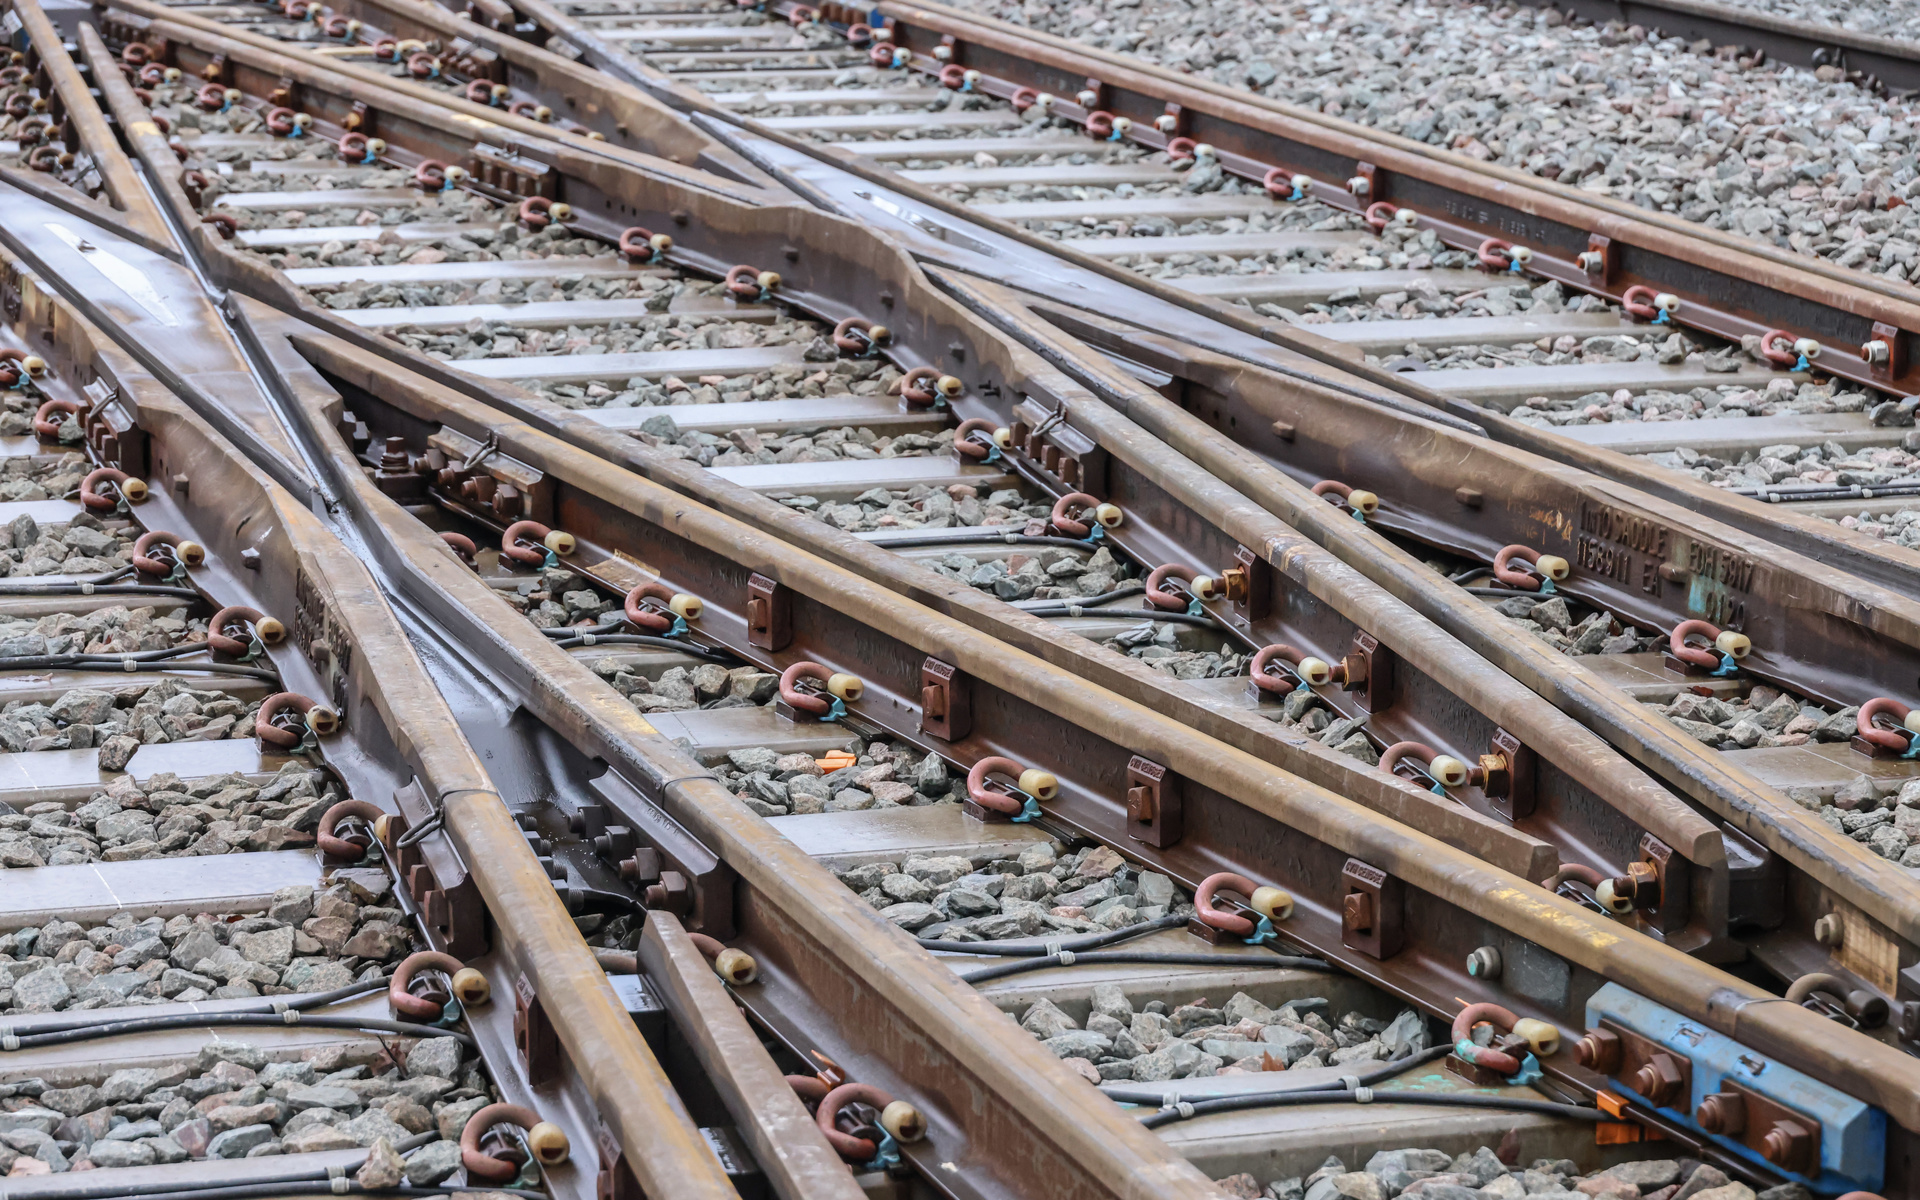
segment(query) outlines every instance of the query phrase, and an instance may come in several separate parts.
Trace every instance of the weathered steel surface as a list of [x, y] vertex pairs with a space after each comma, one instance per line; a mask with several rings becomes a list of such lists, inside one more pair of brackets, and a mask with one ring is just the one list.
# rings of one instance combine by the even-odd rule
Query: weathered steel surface
[[[794, 641], [830, 665], [856, 666], [869, 688], [855, 717], [888, 723], [897, 697], [917, 697], [920, 661], [929, 653], [956, 665], [976, 680], [974, 743], [1030, 744], [1028, 726], [1042, 727], [1062, 772], [1062, 799], [1047, 807], [1051, 820], [1125, 846], [1125, 765], [1134, 752], [1164, 763], [1186, 783], [1188, 837], [1170, 849], [1133, 846], [1138, 858], [1189, 882], [1215, 869], [1235, 869], [1289, 886], [1300, 906], [1284, 930], [1368, 980], [1439, 1011], [1452, 1011], [1454, 996], [1485, 992], [1463, 969], [1470, 949], [1504, 937], [1520, 938], [1567, 963], [1565, 991], [1503, 998], [1571, 1028], [1581, 1025], [1579, 998], [1608, 978], [1717, 1027], [1739, 1025], [1774, 1052], [1850, 1090], [1864, 1088], [1899, 1121], [1920, 1121], [1920, 1099], [1905, 1078], [1920, 1071], [1905, 1055], [1792, 1006], [1738, 1003], [1732, 998], [1761, 991], [1353, 804], [928, 611], [888, 591], [609, 465], [592, 478], [554, 482], [560, 519], [600, 510], [624, 527], [636, 557], [709, 604], [700, 626], [749, 660], [777, 666], [791, 659], [747, 648], [741, 610], [749, 573], [762, 574], [792, 588]], [[629, 706], [522, 621], [487, 617], [498, 605], [464, 567], [436, 546], [420, 553], [420, 568], [465, 598], [466, 622], [546, 682], [543, 718], [583, 733], [595, 718], [645, 726]], [[1357, 857], [1402, 881], [1408, 889], [1408, 949], [1381, 962], [1344, 947], [1340, 932], [1341, 876], [1348, 857]], [[547, 436], [499, 415], [487, 427], [505, 444], [534, 448]], [[743, 808], [718, 797], [707, 808], [680, 814], [690, 829], [705, 830]], [[747, 876], [765, 860], [725, 854]], [[426, 532], [394, 531], [397, 548], [417, 544]]]
[[[1513, 541], [1564, 553], [1576, 566], [1567, 588], [1645, 624], [1666, 629], [1685, 617], [1720, 615], [1705, 606], [1738, 599], [1757, 648], [1749, 669], [1798, 689], [1856, 703], [1882, 686], [1872, 673], [1884, 670], [1911, 677], [1920, 652], [1920, 626], [1909, 602], [1605, 480], [1531, 459], [1519, 451], [1415, 421], [1399, 421], [1373, 407], [1260, 373], [1244, 364], [1195, 351], [1082, 314], [1056, 313], [1081, 335], [1192, 378], [1188, 411], [1109, 368], [1102, 394], [1133, 418], [1599, 731], [1617, 746], [1832, 892], [1836, 900], [1869, 914], [1909, 962], [1920, 933], [1920, 894], [1910, 877], [1598, 679], [1579, 663], [1531, 639], [1513, 637], [1510, 622], [1437, 577], [1418, 556], [1333, 511], [1300, 481], [1332, 477], [1377, 485], [1386, 499], [1374, 525], [1422, 537], [1483, 560]], [[1663, 549], [1647, 561], [1685, 572], [1710, 571], [1713, 588], [1670, 587], [1654, 569], [1657, 594], [1641, 590], [1638, 556], [1627, 585], [1590, 565], [1599, 560], [1581, 550], [1583, 536], [1616, 555], [1644, 553], [1581, 528], [1582, 507], [1631, 540], [1649, 537]], [[1470, 509], [1453, 496], [1460, 487], [1480, 490], [1487, 503]], [[1796, 926], [1809, 925], [1819, 910], [1788, 910]], [[1273, 422], [1292, 426], [1293, 441], [1283, 441]], [[1739, 564], [1733, 589], [1722, 563]]]
[[[45, 353], [55, 372], [77, 388], [99, 380], [109, 388], [143, 435], [148, 475], [159, 482], [147, 504], [173, 512], [208, 548], [208, 564], [194, 573], [224, 595], [246, 595], [265, 612], [285, 614], [295, 653], [282, 662], [290, 685], [333, 702], [346, 717], [355, 747], [342, 746], [344, 768], [395, 787], [412, 780], [445, 811], [446, 858], [428, 852], [435, 879], [446, 888], [471, 877], [490, 913], [496, 952], [553, 1001], [547, 1009], [569, 1061], [642, 1179], [658, 1194], [727, 1198], [735, 1194], [701, 1134], [673, 1106], [670, 1086], [590, 953], [398, 623], [364, 567], [313, 515], [246, 461], [196, 414], [4, 255], [8, 275], [21, 281], [22, 323], [51, 334]], [[495, 1002], [512, 1004], [511, 980], [495, 980]], [[576, 1164], [591, 1164], [594, 1151], [575, 1142]], [[258, 570], [242, 570], [243, 552], [258, 554]], [[467, 876], [465, 863], [488, 864]]]
[[[953, 37], [950, 60], [985, 73], [982, 89], [1003, 96], [1021, 85], [1056, 95], [1055, 115], [1081, 121], [1088, 110], [1069, 99], [1097, 77], [1101, 111], [1134, 120], [1129, 138], [1156, 150], [1176, 135], [1215, 145], [1223, 168], [1259, 180], [1272, 166], [1314, 177], [1313, 198], [1355, 211], [1382, 199], [1413, 209], [1451, 244], [1471, 247], [1490, 236], [1534, 248], [1533, 274], [1616, 299], [1630, 286], [1645, 285], [1681, 296], [1675, 320], [1732, 338], [1779, 327], [1819, 339], [1831, 352], [1833, 373], [1873, 383], [1875, 376], [1856, 354], [1880, 320], [1901, 330], [1895, 372], [1874, 385], [1911, 391], [1919, 378], [1920, 291], [1604, 198], [1501, 167], [1474, 163], [1421, 143], [1356, 126], [1035, 31], [930, 5], [884, 4], [878, 10], [893, 19], [895, 43], [914, 52], [914, 68], [936, 74], [946, 63], [931, 54], [944, 38]], [[1594, 234], [1611, 239], [1612, 265], [1598, 276], [1575, 264]], [[1371, 165], [1375, 184], [1363, 199], [1350, 195], [1343, 185], [1364, 163]], [[1169, 102], [1180, 105], [1181, 126], [1174, 136], [1153, 129]], [[1187, 304], [1225, 321], [1226, 306], [1190, 299]], [[1384, 372], [1354, 367], [1382, 383]]]

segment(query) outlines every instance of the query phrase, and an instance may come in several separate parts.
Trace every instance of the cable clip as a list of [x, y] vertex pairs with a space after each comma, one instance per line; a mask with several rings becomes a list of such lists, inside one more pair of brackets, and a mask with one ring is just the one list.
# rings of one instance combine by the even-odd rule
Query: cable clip
[[1021, 813], [1011, 817], [1011, 823], [1029, 823], [1043, 815], [1037, 800], [1030, 796], [1025, 796]]
[[1375, 1097], [1372, 1087], [1361, 1086], [1353, 1089], [1353, 1095], [1355, 1102], [1363, 1104], [1371, 1103]]
[[1191, 1119], [1195, 1114], [1195, 1108], [1192, 1103], [1184, 1101], [1179, 1101], [1173, 1107], [1179, 1114], [1182, 1119]]
[[0, 1050], [12, 1052], [20, 1049], [20, 1038], [15, 1034], [12, 1025], [0, 1026]]
[[689, 632], [689, 628], [684, 618], [676, 614], [672, 624], [664, 636], [669, 638], [685, 636]]
[[1186, 611], [1187, 615], [1198, 617], [1204, 615], [1204, 607], [1199, 599], [1196, 597], [1189, 601]]
[[1533, 1054], [1529, 1053], [1523, 1058], [1520, 1070], [1508, 1080], [1509, 1084], [1517, 1086], [1526, 1085], [1542, 1078], [1544, 1074]]
[[329, 1190], [334, 1194], [349, 1194], [351, 1187], [351, 1182], [343, 1165], [332, 1165], [328, 1167]]
[[861, 1171], [878, 1171], [887, 1170], [900, 1166], [901, 1160], [897, 1144], [891, 1134], [883, 1134], [873, 1159], [862, 1166]]
[[1091, 526], [1087, 536], [1084, 540], [1088, 543], [1093, 543], [1098, 542], [1105, 538], [1105, 527], [1096, 521]]
[[1252, 945], [1260, 945], [1277, 937], [1277, 932], [1273, 927], [1269, 918], [1263, 915], [1259, 920], [1252, 935], [1243, 939], [1245, 944]]
[[597, 635], [592, 633], [584, 633], [580, 635], [581, 637], [581, 644], [590, 647], [597, 644]]
[[1051, 939], [1042, 944], [1048, 956], [1056, 956], [1062, 953], [1062, 943], [1060, 939]]
[[1548, 578], [1542, 577], [1538, 594], [1545, 595], [1550, 595], [1555, 594], [1557, 590], [1552, 579]]
[[1713, 677], [1724, 677], [1736, 674], [1738, 670], [1738, 664], [1731, 654], [1721, 653], [1721, 664], [1710, 673]]
[[95, 585], [90, 582], [84, 582], [79, 585], [80, 594], [85, 595], [93, 595]]
[[843, 700], [837, 697], [832, 700], [829, 711], [818, 718], [822, 722], [832, 722], [844, 718], [847, 714], [847, 710]]
[[1076, 955], [1074, 951], [1063, 950], [1058, 953], [1059, 964], [1063, 966], [1072, 966], [1076, 961]]
[[1358, 1089], [1362, 1084], [1358, 1076], [1349, 1074], [1341, 1076], [1338, 1081], [1341, 1086], [1350, 1091]]
[[[1655, 325], [1662, 324], [1671, 324], [1670, 315], [1670, 311], [1662, 307], [1650, 323]], [[1804, 355], [1801, 360], [1802, 367], [1798, 369], [1804, 369], [1805, 360]]]
[[[1803, 353], [1798, 356], [1794, 370], [1802, 372], [1806, 371], [1810, 369], [1810, 362], [1806, 355]], [[1666, 316], [1663, 312], [1662, 317]]]
[[302, 1013], [298, 1009], [287, 1008], [280, 1013], [284, 1024], [291, 1026], [300, 1023]]
[[127, 673], [136, 673], [139, 668], [138, 660], [131, 654], [121, 655], [121, 662], [123, 671]]

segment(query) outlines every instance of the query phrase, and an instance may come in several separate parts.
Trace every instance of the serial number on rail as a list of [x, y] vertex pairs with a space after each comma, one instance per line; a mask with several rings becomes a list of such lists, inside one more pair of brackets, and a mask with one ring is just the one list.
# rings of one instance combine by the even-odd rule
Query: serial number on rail
[[1694, 539], [1651, 518], [1607, 506], [1582, 503], [1573, 556], [1576, 567], [1586, 573], [1611, 579], [1625, 586], [1636, 586], [1649, 596], [1662, 596], [1664, 582], [1682, 572], [1662, 569], [1670, 562], [1683, 569], [1688, 583], [1688, 608], [1706, 619], [1722, 625], [1736, 625], [1744, 615], [1745, 599], [1732, 594], [1750, 591], [1758, 564], [1753, 557]]

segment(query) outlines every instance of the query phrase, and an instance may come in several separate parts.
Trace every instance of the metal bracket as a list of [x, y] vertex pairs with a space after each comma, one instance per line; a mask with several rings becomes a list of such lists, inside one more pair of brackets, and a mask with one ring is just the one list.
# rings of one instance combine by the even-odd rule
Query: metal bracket
[[1226, 598], [1233, 602], [1236, 616], [1248, 622], [1263, 620], [1271, 614], [1274, 571], [1270, 564], [1249, 548], [1242, 545], [1235, 547], [1235, 566], [1222, 573]]
[[1720, 1091], [1705, 1097], [1695, 1117], [1706, 1130], [1738, 1141], [1781, 1170], [1803, 1175], [1817, 1171], [1822, 1130], [1821, 1123], [1745, 1086], [1729, 1075], [1721, 1079]]
[[1490, 752], [1480, 757], [1479, 764], [1486, 775], [1482, 790], [1497, 812], [1510, 819], [1525, 818], [1535, 809], [1535, 755], [1518, 738], [1497, 727], [1490, 741]]
[[1184, 816], [1183, 798], [1179, 777], [1170, 773], [1166, 767], [1139, 755], [1132, 755], [1127, 768], [1127, 829], [1130, 838], [1158, 848], [1166, 848], [1179, 842], [1183, 836]]
[[1354, 636], [1353, 649], [1342, 661], [1346, 669], [1343, 690], [1353, 694], [1360, 708], [1368, 712], [1379, 712], [1391, 706], [1394, 696], [1394, 654], [1370, 634], [1359, 632]]
[[540, 196], [553, 199], [557, 187], [555, 173], [544, 163], [477, 142], [472, 149], [473, 171], [476, 180], [481, 184], [522, 198]]
[[435, 833], [403, 847], [397, 841], [411, 826], [432, 816], [433, 808], [416, 780], [393, 792], [398, 813], [387, 823], [388, 837], [383, 847], [394, 865], [395, 873], [420, 911], [425, 924], [438, 932], [448, 953], [464, 960], [484, 954], [488, 945], [486, 905], [475, 882], [444, 834]]
[[749, 646], [775, 652], [785, 649], [792, 640], [791, 619], [791, 592], [774, 580], [756, 573], [748, 580], [747, 621]]
[[954, 666], [929, 655], [922, 664], [920, 678], [922, 708], [919, 728], [921, 732], [944, 741], [962, 740], [970, 733], [972, 720], [969, 678]]
[[631, 1168], [625, 1161], [623, 1152], [602, 1118], [596, 1117], [595, 1138], [600, 1164], [595, 1191], [596, 1200], [647, 1200]]
[[295, 83], [292, 77], [288, 75], [282, 75], [269, 93], [269, 103], [277, 106], [294, 107], [294, 91]]
[[1609, 1018], [1605, 1018], [1582, 1038], [1576, 1054], [1581, 1065], [1597, 1073], [1611, 1077], [1658, 1108], [1671, 1108], [1677, 1103], [1683, 1110], [1691, 1097], [1691, 1060]]
[[534, 988], [524, 972], [516, 974], [514, 989], [516, 1004], [513, 1027], [515, 1045], [519, 1055], [522, 1069], [530, 1086], [539, 1087], [557, 1078], [560, 1073], [562, 1051], [556, 1031], [545, 1014]]
[[1342, 904], [1342, 941], [1344, 946], [1379, 960], [1394, 957], [1403, 947], [1404, 884], [1384, 871], [1351, 857], [1343, 867], [1342, 876], [1346, 891]]
[[[649, 875], [657, 871], [657, 879], [645, 885], [644, 902], [649, 907], [667, 908], [683, 916], [689, 929], [725, 940], [733, 931], [735, 873], [658, 804], [620, 774], [610, 771], [588, 782], [591, 789], [640, 843], [634, 851], [636, 870]], [[604, 829], [615, 827], [610, 820]]]

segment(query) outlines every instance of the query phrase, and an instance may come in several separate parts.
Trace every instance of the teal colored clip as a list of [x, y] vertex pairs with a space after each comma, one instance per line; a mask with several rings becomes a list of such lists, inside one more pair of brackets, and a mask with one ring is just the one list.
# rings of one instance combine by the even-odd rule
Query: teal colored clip
[[1366, 517], [1364, 513], [1357, 508], [1352, 508], [1350, 512], [1353, 518], [1363, 524], [1366, 524]]
[[1272, 926], [1270, 919], [1263, 915], [1259, 920], [1253, 934], [1244, 939], [1244, 943], [1250, 945], [1260, 945], [1277, 937], [1277, 933]]
[[1003, 455], [1001, 450], [998, 445], [990, 445], [986, 456], [982, 462], [989, 464], [1002, 460]]
[[689, 629], [685, 619], [675, 614], [673, 622], [665, 636], [670, 638], [683, 636], [688, 633]]
[[1810, 364], [1806, 354], [1799, 354], [1794, 370], [1803, 372], [1810, 369]]
[[888, 1170], [901, 1166], [901, 1157], [895, 1140], [891, 1134], [883, 1134], [874, 1158], [860, 1168], [863, 1172]]
[[561, 565], [558, 556], [550, 549], [546, 549], [545, 556], [542, 565], [542, 570], [550, 570], [558, 568]]
[[1085, 539], [1088, 543], [1100, 541], [1104, 536], [1104, 527], [1097, 520], [1091, 523], [1090, 531]]
[[1920, 736], [1909, 735], [1909, 742], [1908, 747], [1899, 757], [1903, 759], [1914, 759], [1920, 756]]
[[[1670, 324], [1670, 312], [1665, 309], [1661, 309], [1651, 323], [1656, 325], [1661, 324]], [[1804, 364], [1804, 357], [1802, 361]]]
[[1187, 614], [1193, 616], [1200, 616], [1204, 614], [1204, 609], [1198, 597], [1190, 600], [1186, 610]]
[[1543, 576], [1541, 580], [1541, 585], [1538, 594], [1547, 595], [1555, 594], [1557, 590], [1552, 579]]
[[434, 1025], [441, 1028], [453, 1028], [464, 1018], [464, 1012], [458, 998], [450, 998], [443, 1007], [440, 1017], [435, 1020]]
[[1446, 793], [1444, 786], [1436, 780], [1428, 790], [1434, 794], [1445, 797]]
[[1037, 800], [1030, 796], [1026, 796], [1020, 813], [1011, 818], [1012, 823], [1029, 823], [1040, 817], [1042, 813]]
[[1510, 1078], [1508, 1082], [1512, 1085], [1519, 1086], [1530, 1084], [1543, 1077], [1543, 1072], [1533, 1054], [1529, 1053], [1522, 1060], [1520, 1071]]
[[1289, 198], [1290, 201], [1302, 201], [1305, 197], [1305, 193], [1301, 187], [1295, 186]]
[[1721, 662], [1719, 666], [1710, 674], [1717, 677], [1724, 677], [1734, 675], [1738, 670], [1737, 661], [1729, 654], [1722, 653], [1720, 656]]
[[823, 722], [832, 722], [844, 718], [847, 714], [846, 706], [840, 698], [834, 697], [828, 711], [818, 719]]

